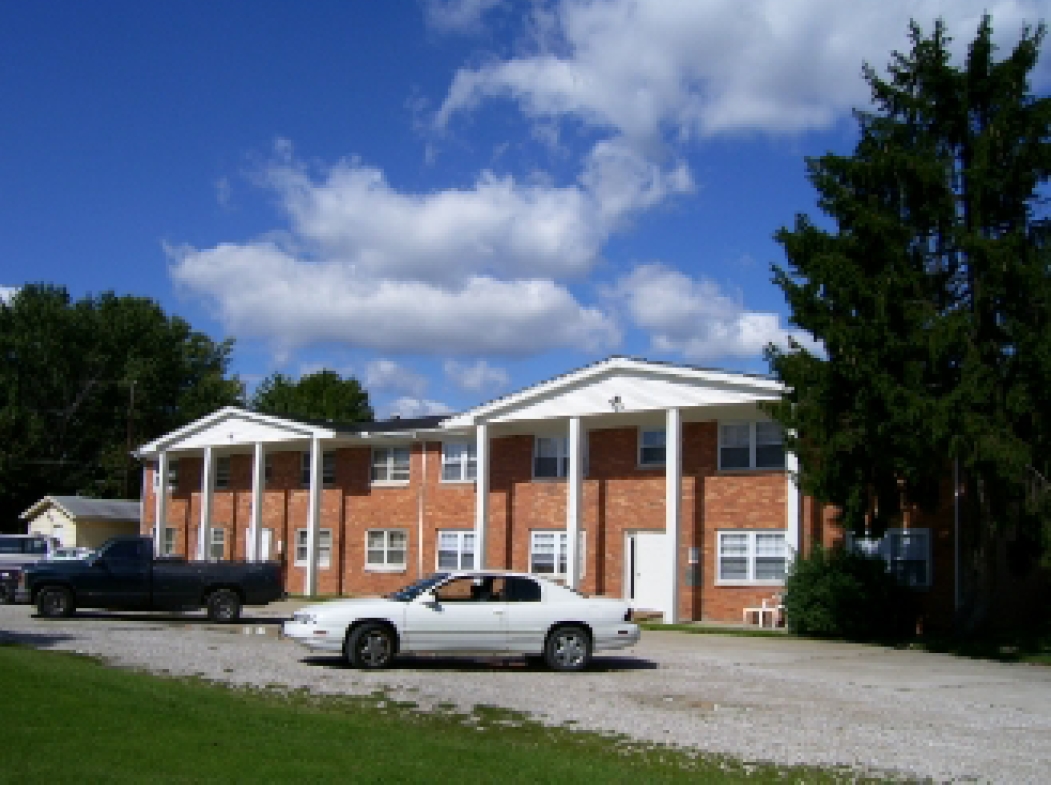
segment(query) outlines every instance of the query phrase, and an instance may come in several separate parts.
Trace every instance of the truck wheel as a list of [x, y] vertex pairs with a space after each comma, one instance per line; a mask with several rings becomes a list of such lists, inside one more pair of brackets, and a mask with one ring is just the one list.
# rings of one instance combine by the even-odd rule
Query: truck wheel
[[41, 589], [37, 597], [37, 609], [40, 616], [47, 618], [71, 617], [75, 609], [72, 592], [68, 588], [57, 586], [49, 586]]
[[210, 620], [217, 623], [234, 623], [240, 618], [242, 605], [239, 595], [235, 591], [228, 589], [218, 589], [210, 594], [207, 601], [207, 615]]
[[384, 624], [369, 622], [358, 627], [348, 636], [344, 646], [344, 655], [347, 662], [351, 667], [362, 669], [381, 669], [387, 667], [393, 658], [395, 647], [392, 631]]

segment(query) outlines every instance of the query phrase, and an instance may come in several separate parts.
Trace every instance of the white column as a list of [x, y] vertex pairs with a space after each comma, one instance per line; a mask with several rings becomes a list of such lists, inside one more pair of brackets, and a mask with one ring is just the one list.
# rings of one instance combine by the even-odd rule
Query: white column
[[205, 447], [202, 472], [201, 497], [201, 511], [197, 555], [198, 560], [205, 560], [207, 556], [208, 538], [211, 520], [211, 512], [214, 488], [214, 481], [213, 448], [209, 446]]
[[168, 477], [167, 477], [169, 464], [167, 452], [163, 451], [158, 456], [155, 480], [155, 515], [154, 538], [154, 549], [155, 555], [161, 555], [164, 533], [167, 521]]
[[666, 418], [666, 555], [667, 567], [664, 618], [664, 623], [674, 623], [677, 619], [679, 571], [679, 537], [681, 510], [682, 451], [681, 446], [681, 414], [679, 409], [667, 409]]
[[304, 595], [311, 596], [317, 594], [318, 545], [320, 522], [320, 506], [322, 482], [322, 451], [319, 437], [315, 436], [311, 439], [310, 462], [310, 475], [307, 530], [307, 563], [304, 590]]
[[788, 451], [785, 455], [787, 475], [787, 487], [786, 534], [785, 538], [787, 551], [786, 556], [786, 566], [790, 565], [797, 556], [801, 541], [800, 498], [800, 489], [798, 483], [798, 473], [799, 467], [797, 454]]
[[490, 475], [489, 458], [489, 442], [488, 425], [481, 424], [476, 427], [476, 484], [475, 488], [476, 498], [475, 523], [475, 569], [485, 569], [485, 561], [487, 526], [489, 503], [489, 479]]
[[579, 581], [578, 568], [579, 559], [578, 554], [579, 533], [581, 524], [583, 460], [581, 419], [573, 416], [569, 421], [568, 447], [569, 453], [569, 462], [567, 482], [567, 551], [566, 582], [569, 587], [576, 589]]
[[246, 552], [246, 556], [249, 561], [261, 561], [262, 521], [263, 493], [265, 482], [265, 456], [264, 445], [258, 441], [254, 446], [252, 481], [251, 517], [250, 522], [249, 535]]

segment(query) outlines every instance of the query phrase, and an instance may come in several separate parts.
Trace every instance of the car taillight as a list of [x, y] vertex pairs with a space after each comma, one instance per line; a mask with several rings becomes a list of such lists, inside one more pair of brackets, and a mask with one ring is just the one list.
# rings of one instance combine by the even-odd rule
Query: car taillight
[[633, 621], [633, 610], [630, 608], [628, 608], [624, 616], [624, 622], [629, 622]]

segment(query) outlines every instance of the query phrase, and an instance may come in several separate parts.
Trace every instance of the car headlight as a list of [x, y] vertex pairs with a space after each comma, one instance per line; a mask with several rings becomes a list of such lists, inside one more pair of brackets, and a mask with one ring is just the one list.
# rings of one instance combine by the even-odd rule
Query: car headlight
[[295, 612], [292, 617], [292, 620], [297, 623], [304, 624], [316, 624], [318, 620], [315, 614], [303, 612]]

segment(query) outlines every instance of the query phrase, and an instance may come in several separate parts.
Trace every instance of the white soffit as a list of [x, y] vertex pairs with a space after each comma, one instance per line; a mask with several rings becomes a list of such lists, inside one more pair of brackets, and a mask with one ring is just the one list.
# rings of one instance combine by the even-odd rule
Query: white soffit
[[758, 401], [780, 399], [784, 389], [778, 382], [769, 379], [616, 358], [609, 361], [494, 402], [452, 419], [450, 425], [466, 422], [507, 422], [605, 414], [620, 412], [632, 413], [679, 408], [711, 407], [754, 403]]

